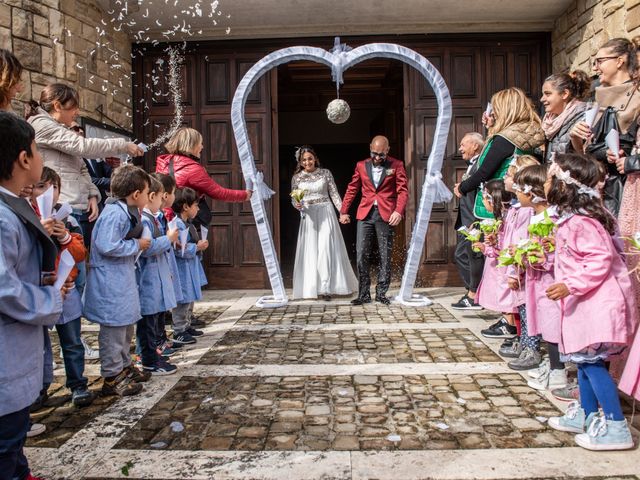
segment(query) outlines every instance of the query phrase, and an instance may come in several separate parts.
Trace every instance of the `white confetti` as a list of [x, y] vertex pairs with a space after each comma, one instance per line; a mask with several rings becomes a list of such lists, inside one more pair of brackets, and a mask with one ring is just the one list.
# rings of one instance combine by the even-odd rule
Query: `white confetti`
[[399, 435], [395, 434], [390, 434], [385, 438], [389, 441], [394, 442], [399, 442], [401, 441], [401, 437]]
[[178, 433], [183, 431], [185, 429], [184, 428], [183, 424], [177, 421], [173, 421], [175, 422], [171, 422], [170, 427], [173, 432]]
[[151, 448], [158, 449], [166, 448], [168, 446], [167, 443], [160, 441], [161, 442], [156, 442], [150, 445]]
[[536, 416], [535, 419], [542, 423], [546, 423], [548, 420], [548, 418], [543, 416]]
[[449, 429], [449, 426], [447, 424], [440, 422], [438, 423], [436, 423], [435, 426], [436, 427], [441, 430], [445, 430]]
[[461, 398], [457, 398], [456, 402], [462, 405], [463, 405], [467, 403], [465, 399]]

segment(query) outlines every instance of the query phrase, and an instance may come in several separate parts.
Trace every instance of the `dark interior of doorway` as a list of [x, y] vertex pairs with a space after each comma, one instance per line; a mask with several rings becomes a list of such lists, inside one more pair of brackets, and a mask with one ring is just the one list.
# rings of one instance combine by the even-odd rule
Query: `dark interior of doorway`
[[[285, 286], [291, 287], [300, 217], [299, 212], [292, 207], [290, 197], [291, 180], [296, 166], [295, 149], [304, 144], [311, 144], [317, 153], [323, 167], [332, 171], [339, 193], [343, 195], [352, 176], [356, 162], [368, 156], [370, 139], [376, 134], [385, 134], [390, 138], [393, 155], [402, 158], [403, 140], [403, 66], [398, 62], [381, 59], [367, 62], [345, 72], [345, 82], [340, 91], [340, 97], [348, 102], [352, 111], [350, 119], [343, 125], [333, 125], [326, 117], [326, 106], [336, 96], [335, 85], [330, 80], [330, 73], [326, 67], [305, 62], [291, 63], [278, 68], [278, 113], [280, 212], [280, 242], [281, 264]], [[353, 223], [341, 226], [345, 244], [355, 270], [356, 236], [355, 215], [360, 196], [355, 199], [350, 212]]]

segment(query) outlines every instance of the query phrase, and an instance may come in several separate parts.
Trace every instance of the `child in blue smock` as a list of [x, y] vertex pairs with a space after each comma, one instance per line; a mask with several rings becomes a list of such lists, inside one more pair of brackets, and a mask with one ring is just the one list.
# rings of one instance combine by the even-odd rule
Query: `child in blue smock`
[[[63, 313], [55, 326], [60, 342], [60, 347], [63, 354], [66, 378], [66, 386], [72, 391], [72, 402], [75, 406], [82, 407], [88, 406], [94, 401], [94, 394], [88, 390], [88, 379], [84, 376], [85, 362], [85, 350], [81, 338], [81, 322], [82, 308], [81, 295], [74, 284], [67, 294], [63, 304]], [[87, 251], [83, 239], [82, 232], [78, 221], [70, 215], [63, 219], [55, 219], [52, 236], [59, 250], [58, 257], [58, 263], [63, 251], [68, 251], [76, 264], [85, 261]], [[36, 198], [52, 187], [53, 195], [53, 202], [56, 211], [61, 207], [58, 203], [61, 185], [61, 178], [53, 169], [44, 166], [40, 182], [34, 185], [31, 197], [33, 203], [37, 202]], [[74, 266], [69, 278], [75, 282], [79, 270]], [[43, 387], [46, 391], [49, 383], [46, 378]], [[45, 362], [45, 370], [49, 367]]]
[[177, 367], [171, 364], [158, 354], [157, 348], [161, 340], [158, 336], [161, 324], [164, 329], [164, 312], [176, 307], [177, 303], [171, 276], [171, 270], [166, 253], [172, 250], [172, 244], [178, 240], [178, 229], [170, 229], [165, 235], [156, 216], [162, 204], [164, 189], [162, 184], [156, 178], [150, 177], [149, 200], [142, 213], [142, 224], [146, 231], [152, 235], [151, 246], [143, 252], [139, 260], [140, 275], [139, 282], [140, 302], [142, 317], [137, 324], [136, 335], [139, 342], [141, 358], [143, 369], [150, 371], [152, 375], [168, 375], [176, 372]]
[[[44, 276], [55, 270], [57, 248], [28, 202], [19, 196], [23, 189], [39, 182], [44, 163], [35, 143], [35, 133], [32, 127], [13, 113], [0, 112], [0, 213], [0, 443], [0, 479], [32, 478], [23, 449], [29, 427], [29, 408], [39, 395], [43, 382], [44, 329], [55, 324], [62, 314], [64, 297], [71, 283], [66, 281], [62, 289], [54, 288], [55, 276]], [[52, 228], [53, 219], [45, 222]]]
[[[168, 208], [169, 212], [175, 200], [176, 182], [174, 178], [169, 175], [161, 173], [152, 173], [151, 176], [161, 182], [164, 190], [162, 196], [162, 204], [160, 210], [154, 215], [160, 223], [161, 232], [164, 234], [169, 230], [168, 220], [164, 213]], [[161, 321], [158, 322], [157, 338], [159, 338], [158, 352], [163, 356], [173, 356], [183, 345], [169, 340], [165, 327], [168, 320], [170, 324], [171, 313], [171, 309], [167, 309], [162, 316]], [[182, 299], [182, 292], [174, 249], [172, 248], [165, 253], [171, 272], [171, 278], [177, 303], [180, 303]]]
[[135, 324], [141, 317], [135, 262], [139, 253], [148, 249], [151, 244], [151, 239], [141, 238], [143, 229], [138, 212], [148, 203], [149, 177], [144, 170], [129, 164], [117, 168], [111, 177], [111, 196], [93, 228], [89, 262], [83, 300], [84, 314], [88, 321], [100, 324], [99, 339], [101, 374], [104, 379], [102, 394], [124, 396], [138, 394], [142, 389], [140, 382], [148, 380], [151, 373], [138, 370], [132, 363], [130, 349]]
[[172, 313], [172, 319], [174, 332], [173, 341], [177, 343], [187, 344], [196, 343], [195, 336], [201, 336], [203, 332], [192, 328], [190, 324], [190, 317], [194, 302], [202, 298], [201, 287], [207, 283], [200, 256], [202, 252], [208, 247], [208, 241], [200, 239], [197, 230], [190, 221], [198, 214], [198, 197], [195, 191], [189, 187], [176, 191], [176, 197], [173, 207], [177, 220], [177, 225], [180, 232], [186, 232], [187, 241], [184, 246], [179, 241], [176, 246], [175, 253], [182, 292], [182, 299]]

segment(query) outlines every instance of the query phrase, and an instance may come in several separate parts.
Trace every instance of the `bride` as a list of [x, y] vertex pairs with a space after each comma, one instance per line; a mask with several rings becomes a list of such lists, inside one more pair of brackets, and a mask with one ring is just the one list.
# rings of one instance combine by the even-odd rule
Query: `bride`
[[[293, 281], [293, 299], [321, 298], [326, 301], [330, 300], [332, 295], [348, 295], [357, 290], [357, 280], [350, 263], [336, 214], [333, 210], [331, 201], [339, 213], [342, 203], [331, 172], [320, 167], [319, 159], [311, 146], [303, 146], [296, 151], [297, 166], [292, 179], [292, 203], [301, 213], [301, 218], [295, 259]], [[302, 199], [298, 198], [300, 193], [304, 193]]]

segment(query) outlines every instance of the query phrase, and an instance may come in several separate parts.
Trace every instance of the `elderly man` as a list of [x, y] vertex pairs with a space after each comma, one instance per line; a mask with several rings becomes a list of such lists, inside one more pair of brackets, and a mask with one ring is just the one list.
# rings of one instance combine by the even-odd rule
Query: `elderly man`
[[[466, 288], [468, 292], [457, 302], [452, 304], [452, 308], [462, 310], [478, 310], [483, 308], [475, 302], [476, 291], [481, 279], [484, 265], [484, 257], [482, 253], [473, 252], [471, 242], [458, 232], [457, 244], [455, 252], [455, 261]], [[477, 161], [484, 145], [484, 140], [481, 134], [473, 132], [465, 134], [460, 143], [459, 150], [468, 167], [462, 179], [466, 179], [478, 169]], [[474, 216], [473, 209], [477, 191], [475, 189], [460, 197], [458, 214], [455, 226], [456, 230], [462, 226], [469, 226], [477, 220]]]

